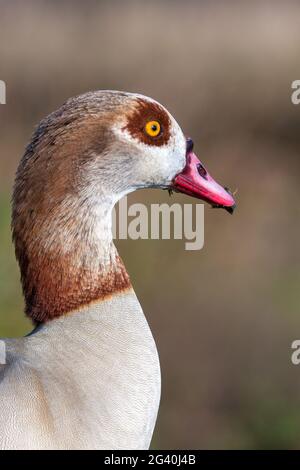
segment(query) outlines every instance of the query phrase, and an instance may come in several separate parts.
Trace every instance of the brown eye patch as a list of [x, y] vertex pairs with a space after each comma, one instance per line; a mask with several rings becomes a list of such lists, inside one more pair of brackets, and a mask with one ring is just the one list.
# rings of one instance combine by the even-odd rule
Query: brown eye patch
[[[170, 136], [171, 121], [168, 115], [161, 106], [153, 102], [146, 101], [140, 98], [136, 100], [136, 104], [132, 112], [128, 116], [128, 120], [126, 126], [124, 127], [131, 135], [133, 137], [148, 145], [162, 146], [168, 143]], [[158, 122], [160, 126], [160, 132], [156, 137], [149, 135], [146, 131], [146, 127], [148, 123], [153, 121], [154, 122]]]

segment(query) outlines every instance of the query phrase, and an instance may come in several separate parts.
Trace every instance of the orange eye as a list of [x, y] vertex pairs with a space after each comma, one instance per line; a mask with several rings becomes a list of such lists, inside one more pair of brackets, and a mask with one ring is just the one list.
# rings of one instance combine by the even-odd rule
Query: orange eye
[[156, 137], [160, 134], [161, 130], [161, 126], [159, 122], [157, 121], [148, 121], [145, 127], [145, 132], [151, 137]]

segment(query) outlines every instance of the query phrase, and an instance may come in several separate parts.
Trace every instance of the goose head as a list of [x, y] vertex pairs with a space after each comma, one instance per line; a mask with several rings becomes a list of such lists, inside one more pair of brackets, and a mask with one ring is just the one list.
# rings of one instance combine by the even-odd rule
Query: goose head
[[141, 188], [158, 188], [175, 190], [203, 200], [215, 207], [222, 207], [232, 212], [235, 206], [235, 202], [230, 192], [214, 181], [194, 152], [192, 139], [185, 137], [178, 123], [162, 105], [150, 98], [137, 94], [109, 91], [99, 91], [87, 93], [71, 99], [43, 120], [35, 131], [18, 168], [13, 195], [13, 236], [20, 268], [26, 304], [26, 313], [36, 321], [42, 321], [59, 316], [94, 300], [130, 286], [128, 275], [114, 247], [111, 232], [111, 211], [114, 205], [122, 196]]

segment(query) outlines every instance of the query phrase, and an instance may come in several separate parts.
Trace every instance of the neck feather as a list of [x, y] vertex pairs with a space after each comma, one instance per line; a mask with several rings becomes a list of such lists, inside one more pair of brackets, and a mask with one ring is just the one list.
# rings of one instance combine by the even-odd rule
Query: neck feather
[[114, 201], [110, 198], [104, 198], [96, 200], [81, 198], [77, 196], [66, 198], [60, 203], [50, 207], [46, 212], [37, 210], [32, 219], [26, 211], [26, 207], [21, 213], [14, 210], [13, 229], [17, 257], [20, 265], [22, 282], [26, 306], [25, 312], [36, 323], [44, 322], [69, 313], [90, 304], [131, 288], [130, 279], [113, 243], [111, 225]]

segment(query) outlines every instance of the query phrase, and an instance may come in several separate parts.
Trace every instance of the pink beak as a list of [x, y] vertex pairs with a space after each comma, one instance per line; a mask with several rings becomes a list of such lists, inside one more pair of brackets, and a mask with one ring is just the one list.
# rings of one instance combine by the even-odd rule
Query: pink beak
[[187, 141], [186, 164], [185, 168], [174, 178], [173, 182], [172, 189], [203, 200], [209, 203], [216, 208], [223, 208], [232, 214], [236, 206], [235, 201], [229, 189], [223, 187], [216, 182], [208, 173], [193, 151], [193, 142], [189, 137]]

